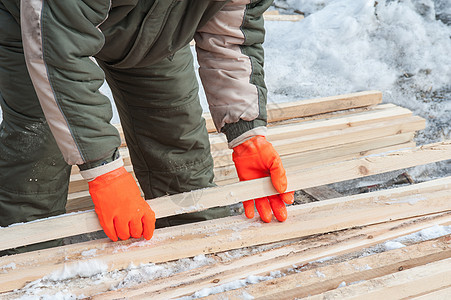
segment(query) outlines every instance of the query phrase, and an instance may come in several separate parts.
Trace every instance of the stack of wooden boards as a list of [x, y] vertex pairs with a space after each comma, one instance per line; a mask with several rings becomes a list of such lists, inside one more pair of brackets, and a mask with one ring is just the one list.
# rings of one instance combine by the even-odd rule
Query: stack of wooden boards
[[[413, 138], [416, 131], [425, 128], [425, 120], [412, 114], [410, 110], [391, 104], [381, 104], [382, 95], [378, 90], [316, 99], [303, 100], [289, 103], [268, 104], [268, 140], [272, 142], [282, 158], [285, 168], [289, 171], [360, 157], [376, 153], [380, 153], [414, 146]], [[209, 114], [204, 115], [210, 136], [211, 148], [215, 166], [215, 182], [219, 185], [224, 185], [239, 181], [231, 158], [231, 151], [228, 147], [224, 135], [218, 135]], [[74, 167], [72, 173], [67, 208], [69, 212], [92, 208], [92, 202], [89, 196], [87, 183], [78, 172], [78, 168]], [[131, 163], [124, 138], [120, 152], [124, 159], [127, 170], [133, 172]], [[118, 130], [123, 133], [119, 125]]]
[[[274, 222], [266, 224], [239, 216], [156, 230], [153, 239], [149, 242], [133, 239], [116, 243], [103, 239], [0, 258], [0, 299], [12, 299], [32, 292], [36, 296], [62, 293], [101, 299], [131, 298], [167, 299], [193, 295], [203, 296], [214, 290], [224, 292], [208, 297], [218, 299], [291, 299], [311, 296], [320, 299], [341, 299], [349, 297], [364, 297], [395, 299], [414, 297], [421, 299], [440, 299], [450, 295], [451, 279], [451, 237], [449, 233], [439, 238], [403, 241], [405, 247], [388, 251], [377, 251], [388, 241], [422, 230], [423, 237], [432, 227], [442, 232], [451, 225], [451, 176], [399, 188], [338, 198], [289, 207], [289, 218], [285, 223]], [[447, 141], [407, 149], [415, 130], [421, 129], [424, 121], [409, 114], [386, 112], [397, 106], [376, 105], [380, 100], [380, 93], [369, 92], [345, 96], [317, 100], [296, 108], [311, 116], [270, 127], [274, 130], [304, 125], [303, 134], [293, 137], [290, 130], [281, 130], [283, 137], [272, 140], [286, 162], [293, 158], [291, 167], [287, 165], [289, 190], [297, 190], [370, 175], [451, 159], [451, 143]], [[251, 181], [231, 183], [212, 188], [150, 200], [157, 218], [231, 204], [276, 193], [268, 177]], [[0, 229], [0, 250], [100, 230], [94, 211], [85, 211]], [[214, 262], [152, 278], [152, 272], [147, 271], [148, 279], [138, 276], [140, 264], [157, 263], [164, 269], [168, 262], [206, 254]], [[282, 113], [284, 104], [274, 110], [270, 108], [271, 120], [277, 119], [277, 112], [293, 116], [295, 105], [290, 102], [288, 111]], [[378, 94], [376, 103], [365, 104], [363, 108], [354, 108]], [[379, 121], [369, 121], [372, 115], [382, 111]], [[347, 103], [348, 110], [342, 111], [336, 103]], [[305, 160], [296, 167], [296, 155]], [[292, 141], [296, 146], [287, 148], [287, 140]], [[234, 255], [230, 250], [242, 251], [242, 255]], [[407, 134], [408, 140], [394, 139]], [[227, 292], [227, 286], [238, 288]], [[374, 251], [367, 250], [382, 243]], [[315, 161], [315, 154], [323, 156]], [[349, 110], [351, 102], [355, 107]]]

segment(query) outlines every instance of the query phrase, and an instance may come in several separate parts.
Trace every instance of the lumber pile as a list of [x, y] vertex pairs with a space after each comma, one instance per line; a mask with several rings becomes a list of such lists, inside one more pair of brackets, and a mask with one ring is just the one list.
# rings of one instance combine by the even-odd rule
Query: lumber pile
[[[423, 296], [429, 293], [445, 293], [450, 284], [451, 234], [419, 242], [404, 242], [406, 247], [389, 251], [362, 254], [373, 246], [423, 230], [423, 234], [433, 226], [451, 226], [451, 177], [439, 179], [389, 190], [385, 190], [289, 207], [289, 218], [286, 222], [265, 224], [239, 216], [156, 230], [154, 239], [150, 241], [130, 240], [114, 243], [104, 239], [0, 258], [0, 298], [7, 299], [21, 295], [34, 286], [34, 293], [54, 294], [63, 288], [64, 292], [101, 299], [132, 298], [170, 299], [205, 291], [232, 282], [248, 282], [245, 286], [210, 297], [217, 299], [233, 299], [248, 295], [259, 298], [278, 299], [319, 295], [338, 298], [373, 293], [375, 298], [386, 295], [392, 296], [392, 289], [398, 290], [395, 299], [405, 296]], [[168, 262], [207, 254], [215, 262], [142, 282], [136, 280], [132, 286], [120, 285], [136, 271], [131, 265]], [[445, 142], [409, 151], [398, 151], [395, 155], [379, 156], [376, 165], [365, 165], [372, 172], [403, 160], [411, 165], [451, 158], [451, 143]], [[28, 244], [37, 234], [36, 224], [53, 228], [54, 234], [66, 225], [68, 218], [77, 219], [77, 214], [60, 217], [1, 229], [0, 234], [6, 238], [1, 244], [11, 243], [11, 231], [25, 238], [18, 244]], [[231, 185], [238, 201], [251, 189], [253, 194], [272, 194], [270, 182], [262, 179], [247, 183], [246, 189], [240, 189], [241, 183]], [[207, 190], [218, 196], [201, 199], [206, 206], [217, 205], [223, 186]], [[257, 246], [245, 255], [235, 257], [224, 251]], [[299, 174], [289, 174], [289, 182], [298, 182]], [[337, 290], [343, 282], [353, 284]], [[307, 186], [320, 179], [313, 179]], [[91, 272], [84, 271], [89, 265]], [[76, 220], [73, 224], [84, 224]], [[64, 286], [54, 288], [57, 283]]]
[[[335, 299], [362, 297], [397, 299], [407, 298], [430, 299], [444, 299], [451, 294], [451, 176], [419, 183], [357, 195], [339, 196], [326, 200], [288, 207], [288, 220], [283, 223], [275, 222], [265, 224], [257, 219], [250, 220], [241, 215], [156, 230], [152, 240], [132, 239], [114, 243], [107, 238], [15, 255], [0, 257], [0, 299], [15, 299], [23, 296], [54, 297], [62, 294], [97, 299], [170, 299], [188, 296], [211, 299], [292, 299], [296, 298]], [[328, 184], [451, 159], [451, 140], [415, 147], [412, 140], [414, 133], [424, 127], [424, 119], [412, 116], [411, 111], [392, 105], [382, 103], [379, 91], [353, 94], [283, 104], [269, 108], [270, 121], [269, 138], [281, 154], [287, 170], [288, 190], [308, 189]], [[269, 177], [239, 183], [234, 176], [222, 171], [232, 167], [226, 143], [217, 135], [211, 134], [212, 150], [216, 159], [215, 172], [224, 178], [217, 187], [148, 200], [158, 218], [238, 203], [249, 199], [276, 194]], [[94, 213], [89, 210], [0, 228], [0, 250], [102, 230]], [[127, 158], [126, 143], [121, 150]], [[81, 189], [70, 195], [87, 192]], [[79, 174], [74, 169], [73, 180]]]
[[[289, 103], [268, 104], [268, 140], [271, 141], [281, 156], [285, 167], [289, 171], [296, 171], [300, 169], [361, 157], [368, 155], [412, 147], [415, 145], [413, 139], [415, 132], [425, 128], [425, 120], [419, 117], [412, 116], [412, 112], [407, 109], [391, 104], [381, 104], [382, 94], [377, 91], [363, 92], [323, 98], [303, 100]], [[228, 147], [224, 136], [215, 133], [215, 129], [210, 115], [207, 112], [204, 116], [210, 136], [211, 149], [215, 165], [215, 182], [219, 185], [225, 185], [239, 181], [231, 157], [231, 151]], [[78, 172], [78, 168], [74, 167], [72, 171], [67, 208], [68, 212], [88, 209], [92, 208], [92, 202], [89, 195], [87, 183]], [[121, 133], [123, 143], [120, 150], [128, 171], [134, 173], [120, 124], [117, 128]]]

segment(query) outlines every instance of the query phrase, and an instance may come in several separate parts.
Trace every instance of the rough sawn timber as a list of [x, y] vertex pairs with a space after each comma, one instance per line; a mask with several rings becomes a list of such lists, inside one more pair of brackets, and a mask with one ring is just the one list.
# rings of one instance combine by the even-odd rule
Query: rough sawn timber
[[[426, 145], [412, 149], [365, 157], [358, 159], [323, 165], [293, 173], [287, 173], [288, 181], [288, 190], [292, 191], [352, 179], [435, 162], [443, 160], [451, 159], [451, 141], [442, 142]], [[204, 210], [211, 207], [222, 206], [238, 203], [245, 200], [277, 194], [269, 178], [262, 178], [255, 180], [211, 188], [196, 190], [190, 192], [148, 200], [158, 218], [173, 215]], [[7, 249], [39, 242], [101, 230], [97, 217], [94, 211], [57, 216], [53, 218], [35, 221], [23, 224], [0, 228], [0, 235], [2, 239], [0, 246], [0, 250]], [[46, 229], [55, 228], [51, 231]]]
[[[23, 287], [25, 283], [53, 273], [63, 272], [66, 267], [74, 267], [81, 263], [89, 263], [89, 259], [83, 255], [84, 251], [96, 249], [96, 258], [101, 258], [102, 263], [107, 265], [107, 270], [122, 269], [132, 264], [164, 262], [200, 254], [212, 253], [313, 235], [359, 226], [365, 226], [378, 223], [443, 212], [451, 211], [451, 177], [391, 190], [387, 190], [289, 207], [290, 218], [284, 223], [275, 222], [264, 224], [238, 216], [167, 228], [156, 230], [154, 239], [148, 242], [144, 241], [129, 240], [116, 243], [111, 242], [107, 239], [43, 250], [6, 257], [0, 257], [0, 265], [8, 265], [13, 259], [16, 268], [0, 275], [1, 292]], [[235, 238], [238, 231], [240, 238]]]

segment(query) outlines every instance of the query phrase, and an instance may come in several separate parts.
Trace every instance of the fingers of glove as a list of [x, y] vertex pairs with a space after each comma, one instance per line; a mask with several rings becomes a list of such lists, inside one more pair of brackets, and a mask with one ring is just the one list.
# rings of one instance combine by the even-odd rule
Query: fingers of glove
[[292, 204], [294, 201], [294, 191], [291, 192], [289, 192], [278, 195], [281, 197], [282, 201], [286, 203], [287, 204]]
[[144, 215], [141, 220], [142, 220], [143, 232], [143, 236], [146, 240], [150, 240], [152, 238], [155, 228], [155, 215], [153, 211], [151, 209], [150, 212], [149, 212], [145, 214]]
[[254, 204], [254, 200], [248, 200], [243, 202], [243, 206], [245, 211], [245, 214], [247, 218], [252, 219], [254, 216], [254, 210], [255, 212]]
[[285, 204], [282, 200], [280, 195], [271, 195], [273, 196], [268, 196], [268, 199], [272, 210], [277, 220], [281, 222], [285, 221], [287, 218], [287, 210]]
[[130, 235], [134, 238], [140, 238], [142, 235], [143, 231], [143, 227], [141, 219], [141, 216], [137, 216], [137, 217], [132, 218], [129, 223], [129, 229]]
[[255, 199], [255, 205], [260, 216], [263, 221], [267, 223], [271, 222], [272, 216], [272, 211], [267, 197], [262, 197], [264, 198]]
[[129, 237], [130, 239], [129, 221], [128, 219], [116, 217], [113, 221], [117, 236], [122, 240], [127, 240]]
[[100, 223], [105, 233], [112, 241], [116, 242], [118, 239], [115, 229], [114, 224], [112, 219], [109, 220], [109, 222], [104, 222], [106, 221], [99, 218]]
[[283, 193], [286, 191], [287, 187], [287, 182], [286, 173], [281, 161], [280, 157], [277, 156], [274, 160], [270, 166], [270, 172], [272, 184], [279, 193]]

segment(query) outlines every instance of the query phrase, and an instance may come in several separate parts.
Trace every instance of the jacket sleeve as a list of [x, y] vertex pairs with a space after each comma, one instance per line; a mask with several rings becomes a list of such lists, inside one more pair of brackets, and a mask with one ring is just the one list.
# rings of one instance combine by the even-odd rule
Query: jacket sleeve
[[264, 56], [262, 45], [265, 33], [262, 13], [271, 5], [272, 1], [263, 0], [259, 1], [241, 0], [231, 0], [206, 25], [199, 29], [195, 36], [196, 46], [200, 68], [199, 72], [206, 94], [212, 117], [218, 131], [225, 133], [231, 148], [251, 137], [257, 135], [266, 135], [266, 102], [267, 92], [264, 80], [263, 62]]
[[104, 36], [97, 27], [106, 19], [110, 6], [110, 1], [67, 1], [21, 0], [21, 26], [24, 51], [28, 70], [46, 118], [59, 147], [67, 163], [73, 165], [77, 164], [82, 169], [91, 169], [100, 164], [108, 163], [116, 159], [115, 154], [120, 143], [120, 139], [117, 131], [110, 123], [112, 116], [112, 110], [110, 102], [106, 96], [98, 91], [104, 80], [104, 74], [91, 58], [100, 50], [104, 43]]

